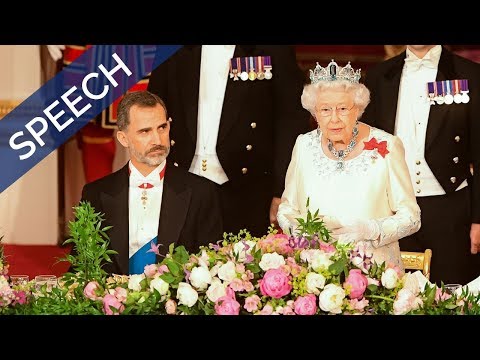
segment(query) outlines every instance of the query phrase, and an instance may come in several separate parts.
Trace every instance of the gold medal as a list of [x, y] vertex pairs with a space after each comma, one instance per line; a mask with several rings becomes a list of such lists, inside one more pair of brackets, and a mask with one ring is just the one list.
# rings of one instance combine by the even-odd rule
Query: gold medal
[[249, 73], [249, 80], [253, 81], [257, 78], [257, 74], [256, 73], [252, 68]]
[[259, 72], [257, 75], [257, 79], [259, 80], [263, 80], [265, 78], [265, 74], [263, 72]]

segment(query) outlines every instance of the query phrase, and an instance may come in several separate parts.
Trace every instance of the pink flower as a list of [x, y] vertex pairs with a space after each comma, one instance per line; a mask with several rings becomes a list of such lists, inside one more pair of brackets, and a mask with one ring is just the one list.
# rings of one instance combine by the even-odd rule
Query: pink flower
[[229, 286], [234, 292], [238, 292], [244, 290], [243, 282], [241, 279], [237, 278], [233, 279], [229, 285]]
[[14, 294], [16, 303], [21, 305], [26, 303], [27, 302], [27, 298], [26, 293], [25, 291], [20, 291], [14, 290], [13, 292]]
[[350, 300], [350, 305], [354, 310], [363, 311], [366, 306], [368, 306], [369, 302], [369, 300], [365, 299], [359, 300], [355, 298]]
[[336, 248], [331, 244], [326, 243], [322, 241], [320, 241], [320, 250], [322, 250], [327, 253], [335, 252], [336, 250]]
[[366, 276], [362, 274], [362, 271], [358, 269], [354, 269], [350, 270], [349, 274], [345, 281], [343, 285], [345, 289], [350, 289], [349, 297], [352, 299], [361, 299], [368, 285], [368, 280]]
[[257, 314], [261, 315], [271, 315], [273, 312], [273, 307], [269, 304], [268, 304], [264, 306], [262, 310]]
[[446, 292], [442, 292], [442, 289], [438, 287], [437, 286], [435, 297], [435, 302], [439, 303], [438, 302], [447, 300], [452, 297], [451, 295]]
[[215, 306], [215, 311], [217, 315], [239, 315], [240, 309], [240, 305], [235, 299], [228, 296], [224, 296], [218, 299], [217, 300]]
[[98, 300], [102, 298], [96, 295], [96, 290], [100, 288], [99, 284], [95, 281], [90, 281], [85, 287], [83, 292], [85, 297], [91, 300]]
[[157, 272], [157, 268], [156, 264], [149, 264], [151, 265], [146, 265], [144, 268], [144, 272], [147, 277], [153, 277]]
[[250, 292], [254, 290], [254, 285], [249, 281], [244, 281], [243, 283], [243, 287], [246, 292]]
[[312, 294], [308, 294], [308, 295], [298, 297], [295, 301], [294, 304], [294, 310], [296, 314], [301, 315], [313, 315], [316, 313], [317, 309], [316, 300], [316, 296]]
[[247, 297], [245, 300], [244, 308], [249, 312], [253, 312], [257, 310], [258, 310], [258, 305], [259, 305], [261, 300], [260, 300], [259, 296], [255, 295], [254, 295]]
[[170, 315], [172, 315], [176, 313], [176, 311], [177, 305], [175, 301], [171, 299], [169, 299], [166, 303], [165, 305], [166, 313]]
[[395, 270], [395, 273], [396, 271], [398, 277], [401, 278], [402, 278], [403, 274], [401, 269], [397, 266], [391, 263], [389, 263], [386, 267], [386, 269], [390, 268], [394, 270]]
[[[295, 315], [295, 313], [293, 309], [289, 306], [285, 306], [283, 309], [283, 310], [282, 314], [285, 315]], [[316, 304], [315, 305], [316, 307]]]
[[290, 271], [293, 276], [299, 275], [302, 269], [302, 266], [298, 265], [293, 257], [288, 257], [286, 262], [289, 267], [290, 267]]
[[282, 234], [269, 234], [266, 238], [259, 241], [258, 244], [259, 247], [262, 251], [262, 253], [271, 253], [276, 252], [279, 254], [290, 254], [293, 252], [293, 248], [289, 244], [289, 236]]
[[[123, 312], [125, 308], [123, 304], [113, 295], [109, 294], [108, 294], [104, 296], [103, 301], [103, 310], [106, 315], [117, 315]], [[115, 308], [116, 309], [115, 314], [111, 307]]]
[[163, 265], [159, 266], [157, 271], [159, 271], [157, 272], [161, 274], [161, 275], [166, 272], [169, 272], [169, 270], [167, 266], [168, 265]]
[[120, 302], [125, 303], [125, 302], [127, 298], [127, 294], [128, 294], [127, 290], [121, 287], [116, 287], [114, 293], [114, 295]]
[[284, 271], [280, 269], [269, 269], [265, 274], [262, 280], [259, 281], [261, 293], [266, 296], [270, 296], [277, 299], [282, 297], [290, 293], [292, 289], [292, 285], [290, 283], [291, 278]]

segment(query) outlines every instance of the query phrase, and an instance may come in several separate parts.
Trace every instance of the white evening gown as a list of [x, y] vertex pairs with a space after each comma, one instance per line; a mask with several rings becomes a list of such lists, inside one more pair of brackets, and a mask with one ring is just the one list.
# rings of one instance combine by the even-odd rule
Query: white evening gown
[[309, 209], [313, 214], [318, 208], [319, 214], [343, 218], [362, 219], [376, 219], [381, 229], [380, 238], [374, 241], [364, 241], [373, 252], [373, 259], [379, 263], [384, 262], [393, 264], [403, 269], [398, 240], [418, 231], [420, 227], [420, 209], [417, 204], [404, 156], [404, 148], [400, 139], [379, 129], [371, 127], [368, 141], [374, 137], [378, 142], [387, 141], [388, 153], [383, 157], [375, 150], [364, 150], [355, 158], [345, 161], [344, 170], [337, 170], [337, 161], [326, 157], [321, 145], [321, 134], [316, 130], [298, 136], [286, 175], [285, 186], [278, 212], [278, 222], [284, 232], [289, 234], [291, 229], [295, 230], [297, 226], [296, 218], [300, 217], [305, 218], [307, 213], [306, 202], [310, 199]]

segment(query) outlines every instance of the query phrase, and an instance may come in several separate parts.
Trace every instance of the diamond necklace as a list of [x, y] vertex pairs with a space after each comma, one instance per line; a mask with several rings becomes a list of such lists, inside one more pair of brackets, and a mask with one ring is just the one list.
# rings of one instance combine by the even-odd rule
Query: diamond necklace
[[344, 170], [345, 166], [345, 157], [352, 151], [355, 146], [357, 142], [356, 141], [359, 132], [358, 129], [358, 121], [357, 121], [352, 131], [352, 138], [345, 150], [338, 150], [338, 151], [335, 149], [333, 144], [330, 139], [326, 139], [328, 140], [328, 149], [337, 160], [337, 165], [336, 163], [337, 170], [341, 171]]

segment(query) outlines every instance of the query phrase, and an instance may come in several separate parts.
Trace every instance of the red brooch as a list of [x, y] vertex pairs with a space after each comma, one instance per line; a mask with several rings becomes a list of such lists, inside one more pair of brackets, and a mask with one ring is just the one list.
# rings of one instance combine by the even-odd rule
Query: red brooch
[[374, 137], [367, 142], [364, 142], [364, 149], [367, 150], [374, 150], [376, 149], [380, 155], [384, 158], [389, 152], [387, 148], [387, 142], [385, 141], [377, 142], [377, 141]]

